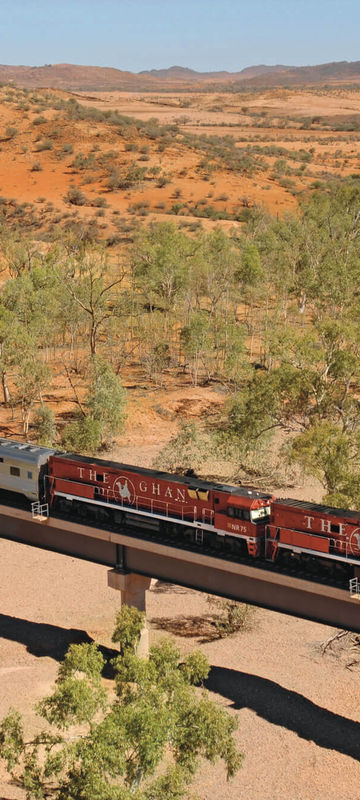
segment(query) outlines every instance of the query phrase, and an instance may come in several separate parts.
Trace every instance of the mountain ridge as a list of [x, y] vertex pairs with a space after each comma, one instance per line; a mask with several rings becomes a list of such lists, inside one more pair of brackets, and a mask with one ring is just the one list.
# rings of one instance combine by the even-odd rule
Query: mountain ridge
[[0, 65], [0, 83], [13, 83], [26, 88], [51, 88], [72, 91], [90, 90], [97, 91], [138, 91], [169, 89], [170, 86], [180, 89], [199, 87], [218, 87], [230, 85], [236, 88], [286, 86], [329, 82], [333, 83], [347, 81], [360, 82], [360, 60], [354, 62], [344, 61], [297, 67], [282, 65], [253, 65], [236, 72], [221, 71], [199, 72], [190, 68], [174, 65], [166, 69], [143, 70], [137, 73], [112, 67], [101, 67], [63, 63], [38, 66], [12, 65]]

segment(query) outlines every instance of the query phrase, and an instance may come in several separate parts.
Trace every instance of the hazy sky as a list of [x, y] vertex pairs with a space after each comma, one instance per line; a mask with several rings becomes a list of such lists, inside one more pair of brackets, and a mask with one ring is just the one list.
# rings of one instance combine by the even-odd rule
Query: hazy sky
[[38, 65], [63, 62], [114, 67], [133, 71], [166, 67], [176, 64], [203, 71], [222, 69], [233, 71], [258, 63], [300, 65], [342, 60], [360, 60], [360, 1], [354, 0], [0, 0], [0, 60], [2, 64]]

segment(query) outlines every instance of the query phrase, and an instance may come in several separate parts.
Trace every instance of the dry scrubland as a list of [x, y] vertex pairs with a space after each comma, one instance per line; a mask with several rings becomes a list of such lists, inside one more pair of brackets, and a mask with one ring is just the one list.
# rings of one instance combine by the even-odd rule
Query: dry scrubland
[[[73, 219], [87, 220], [98, 227], [103, 238], [122, 235], [136, 218], [161, 219], [177, 216], [180, 224], [191, 226], [199, 222], [207, 227], [215, 221], [236, 222], [246, 218], [246, 208], [259, 204], [278, 214], [297, 208], [298, 196], [331, 177], [356, 173], [359, 168], [358, 133], [360, 106], [360, 90], [305, 91], [277, 89], [267, 92], [236, 94], [185, 93], [160, 95], [133, 93], [68, 94], [60, 91], [22, 90], [5, 86], [0, 91], [0, 187], [2, 212], [12, 224], [20, 221], [31, 229], [51, 233], [55, 226], [70, 224]], [[145, 127], [118, 124], [112, 112], [140, 119]], [[126, 187], [116, 186], [116, 176], [132, 167], [134, 174]], [[84, 119], [74, 108], [76, 102], [82, 104]], [[98, 114], [84, 112], [89, 105], [97, 110]], [[78, 190], [71, 199], [68, 194], [72, 187]]]
[[[50, 241], [70, 234], [101, 239], [107, 243], [110, 265], [123, 264], [137, 226], [155, 221], [173, 221], [190, 236], [218, 227], [240, 233], [250, 211], [259, 204], [280, 217], [299, 208], [299, 202], [331, 178], [360, 174], [359, 132], [360, 92], [348, 89], [279, 90], [239, 94], [181, 93], [154, 94], [126, 93], [69, 94], [44, 90], [26, 91], [5, 86], [0, 89], [0, 218], [9, 230], [26, 232], [45, 254]], [[332, 633], [325, 627], [259, 610], [254, 615], [253, 628], [226, 641], [203, 642], [202, 619], [209, 613], [203, 598], [194, 592], [153, 584], [148, 606], [152, 638], [175, 633], [184, 653], [196, 644], [203, 648], [214, 668], [209, 686], [219, 701], [239, 716], [238, 739], [246, 754], [245, 765], [232, 783], [225, 785], [220, 771], [202, 772], [195, 787], [201, 800], [246, 798], [250, 800], [345, 800], [357, 796], [360, 774], [356, 753], [359, 713], [358, 669], [348, 642], [346, 650], [330, 649], [323, 656], [318, 645]], [[3, 580], [0, 589], [0, 710], [3, 715], [10, 704], [22, 709], [29, 726], [33, 726], [32, 703], [48, 691], [56, 675], [57, 663], [70, 643], [88, 636], [108, 647], [118, 598], [106, 586], [106, 569], [2, 541], [1, 550]], [[126, 428], [113, 447], [112, 456], [148, 467], [176, 430], [179, 419], [199, 421], [220, 411], [227, 396], [222, 383], [196, 387], [193, 372], [169, 369], [160, 376], [151, 366], [139, 365], [135, 354], [121, 363], [121, 376], [128, 393]], [[43, 398], [63, 425], [74, 409], [74, 395], [58, 350], [55, 361], [50, 347], [48, 355], [53, 371], [53, 381]], [[21, 436], [21, 411], [0, 406], [1, 435]], [[314, 481], [302, 482], [292, 474], [291, 495], [319, 500], [322, 491]], [[84, 343], [76, 351], [76, 365], [70, 377], [83, 399], [85, 378], [81, 371]], [[3, 776], [1, 797], [22, 798], [21, 791], [7, 785]], [[251, 343], [255, 360], [260, 352], [256, 335]], [[3, 282], [9, 275], [8, 259], [3, 256]]]

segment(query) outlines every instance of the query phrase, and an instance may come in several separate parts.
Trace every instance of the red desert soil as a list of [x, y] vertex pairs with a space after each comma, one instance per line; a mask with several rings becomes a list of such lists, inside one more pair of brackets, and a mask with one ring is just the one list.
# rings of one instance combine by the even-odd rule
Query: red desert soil
[[[215, 212], [237, 214], [245, 207], [262, 206], [274, 213], [283, 214], [298, 207], [298, 199], [317, 182], [325, 181], [334, 176], [355, 174], [359, 167], [358, 141], [360, 132], [347, 124], [353, 120], [357, 128], [360, 110], [360, 92], [354, 89], [282, 89], [233, 94], [212, 92], [149, 94], [126, 92], [71, 93], [41, 90], [25, 95], [14, 87], [0, 87], [0, 196], [4, 202], [29, 203], [21, 212], [23, 221], [33, 212], [40, 218], [38, 227], [47, 229], [76, 214], [79, 218], [97, 222], [105, 237], [115, 232], [118, 214], [133, 222], [138, 218], [161, 219], [192, 223], [197, 216], [194, 205], [200, 201], [199, 208], [212, 206]], [[124, 137], [105, 119], [69, 119], [60, 103], [71, 99], [102, 112], [116, 112], [146, 121], [156, 117], [160, 125], [178, 124], [178, 131], [173, 131], [164, 147], [159, 147], [159, 141], [131, 128]], [[231, 137], [252, 164], [234, 170], [225, 158], [224, 144], [218, 140], [218, 155], [209, 154], [195, 146], [193, 136]], [[113, 165], [122, 173], [134, 162], [147, 170], [144, 180], [128, 189], [109, 189], [108, 181]], [[65, 198], [71, 185], [81, 190], [85, 196], [84, 205], [70, 205]], [[215, 224], [232, 225], [240, 223], [200, 217], [201, 222], [207, 229]], [[173, 206], [186, 202], [191, 207], [174, 214]], [[181, 139], [182, 133], [188, 136], [186, 144]], [[166, 178], [159, 183], [159, 173]]]

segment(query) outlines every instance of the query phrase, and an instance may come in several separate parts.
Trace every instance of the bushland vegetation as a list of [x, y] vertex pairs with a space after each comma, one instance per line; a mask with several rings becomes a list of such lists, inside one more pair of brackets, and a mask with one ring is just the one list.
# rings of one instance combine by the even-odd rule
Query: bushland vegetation
[[[121, 380], [125, 368], [140, 367], [147, 379], [158, 384], [169, 371], [188, 375], [194, 385], [214, 382], [222, 386], [226, 400], [223, 414], [186, 437], [205, 437], [208, 454], [212, 447], [234, 462], [234, 475], [245, 468], [252, 479], [268, 477], [264, 468], [274, 447], [274, 433], [282, 432], [281, 464], [295, 465], [322, 480], [327, 501], [342, 505], [359, 505], [360, 439], [359, 373], [360, 369], [359, 286], [360, 276], [359, 243], [360, 187], [358, 177], [329, 182], [302, 201], [299, 213], [276, 219], [258, 208], [247, 208], [246, 223], [226, 232], [219, 227], [209, 232], [185, 229], [170, 222], [137, 224], [113, 253], [83, 226], [41, 242], [10, 227], [4, 216], [0, 234], [3, 287], [0, 302], [0, 363], [4, 404], [21, 411], [24, 435], [29, 435], [51, 389], [55, 373], [61, 371], [75, 411], [59, 422], [56, 438], [72, 448], [92, 452], [109, 444], [124, 424], [126, 402]], [[276, 153], [278, 170], [287, 172], [289, 153], [280, 148]], [[64, 109], [70, 117], [91, 113], [70, 100]], [[312, 159], [305, 150], [296, 154], [306, 166]], [[148, 137], [155, 136], [156, 124], [144, 126]], [[167, 452], [162, 461], [174, 465], [174, 457]], [[142, 168], [133, 175], [136, 181], [143, 179]]]

